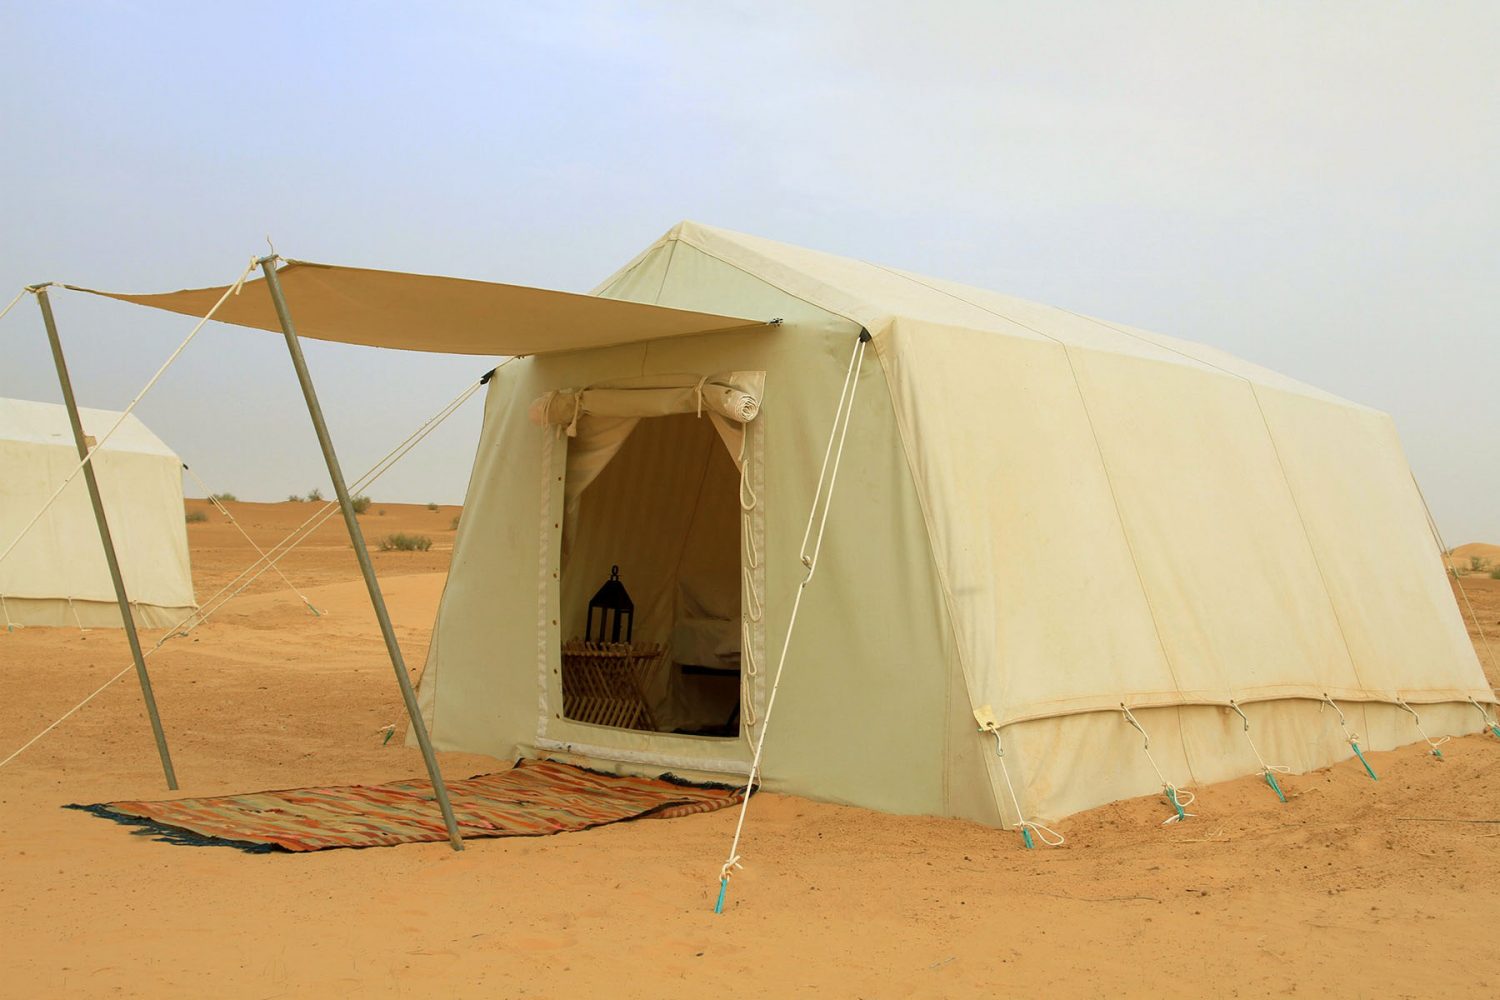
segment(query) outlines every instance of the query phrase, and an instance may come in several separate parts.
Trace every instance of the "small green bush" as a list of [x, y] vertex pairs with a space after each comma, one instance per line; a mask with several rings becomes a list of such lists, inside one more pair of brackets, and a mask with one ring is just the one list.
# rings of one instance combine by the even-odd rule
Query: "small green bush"
[[460, 515], [455, 515], [451, 520], [450, 529], [455, 531], [458, 529], [460, 522]]
[[300, 503], [304, 502], [304, 499], [301, 495], [293, 494], [287, 497], [288, 502]]
[[320, 489], [314, 488], [306, 493], [306, 500], [312, 502], [322, 501], [323, 497]]
[[1500, 566], [1491, 571], [1490, 578], [1500, 580]]
[[436, 511], [439, 509], [439, 505], [435, 502], [428, 502], [426, 506], [429, 511]]
[[371, 503], [371, 499], [368, 495], [360, 494], [356, 494], [351, 499], [351, 506], [356, 514], [362, 514], [366, 512]]
[[1480, 572], [1489, 568], [1489, 560], [1479, 556], [1469, 556], [1470, 566], [1470, 570], [1474, 572]]
[[432, 547], [432, 538], [421, 535], [412, 535], [401, 533], [387, 536], [380, 541], [379, 546], [380, 551], [427, 551]]
[[197, 523], [206, 522], [208, 519], [206, 512], [199, 510], [192, 510], [185, 513], [185, 522], [190, 524]]
[[385, 516], [387, 512], [385, 508], [381, 508], [377, 512], [379, 516]]
[[209, 500], [215, 500], [222, 503], [233, 502], [237, 502], [237, 497], [231, 493], [225, 492], [223, 493], [211, 494]]

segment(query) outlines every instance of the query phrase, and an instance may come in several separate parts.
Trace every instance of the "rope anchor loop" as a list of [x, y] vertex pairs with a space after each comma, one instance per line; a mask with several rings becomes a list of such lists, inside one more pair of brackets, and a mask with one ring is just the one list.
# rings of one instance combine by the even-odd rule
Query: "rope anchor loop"
[[1475, 708], [1480, 713], [1486, 727], [1496, 738], [1500, 738], [1500, 725], [1492, 715], [1478, 702], [1471, 696], [1468, 700]]
[[1336, 703], [1325, 692], [1320, 710], [1322, 710], [1322, 704], [1331, 707], [1338, 716], [1340, 726], [1344, 733], [1345, 738], [1360, 761], [1370, 779], [1378, 781], [1378, 777], [1364, 755], [1359, 744], [1359, 736], [1349, 729], [1345, 715]]
[[1017, 827], [1020, 831], [1024, 847], [1029, 850], [1035, 849], [1035, 840], [1039, 839], [1048, 847], [1060, 847], [1066, 843], [1065, 836], [1042, 824], [1026, 819], [1009, 773], [999, 724], [990, 705], [985, 705], [973, 712], [979, 727], [978, 732], [993, 734], [996, 746], [996, 755], [1000, 762], [1003, 776], [1017, 816]]
[[1143, 736], [1143, 750], [1150, 764], [1160, 780], [1164, 795], [1174, 810], [1174, 814], [1163, 821], [1162, 825], [1180, 822], [1197, 815], [1187, 811], [1186, 807], [1192, 805], [1196, 800], [1196, 796], [1192, 791], [1180, 788], [1168, 780], [1157, 764], [1150, 750], [1150, 736], [1123, 701], [1119, 707], [1126, 722], [1138, 731]]
[[1421, 724], [1419, 714], [1403, 699], [1397, 698], [1397, 705], [1403, 710], [1412, 716], [1414, 724], [1420, 734], [1429, 747], [1429, 753], [1438, 760], [1445, 759], [1440, 747], [1451, 740], [1451, 736], [1443, 736], [1435, 741], [1427, 735]]
[[1250, 723], [1245, 713], [1234, 700], [1230, 700], [1227, 706], [1240, 717], [1243, 723], [1243, 731], [1247, 742], [1260, 765], [1260, 773], [1268, 786], [1283, 804], [1288, 801], [1277, 779], [1276, 774], [1289, 774], [1291, 770], [1290, 766], [1271, 765], [1263, 758], [1250, 734]]

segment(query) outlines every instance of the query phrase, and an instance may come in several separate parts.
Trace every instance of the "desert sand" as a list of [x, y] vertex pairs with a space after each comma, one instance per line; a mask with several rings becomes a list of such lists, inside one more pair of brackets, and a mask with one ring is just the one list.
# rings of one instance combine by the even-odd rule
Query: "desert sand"
[[[1413, 997], [1500, 995], [1500, 739], [1476, 735], [1452, 741], [1439, 762], [1416, 746], [1370, 756], [1382, 780], [1371, 783], [1353, 762], [1284, 780], [1291, 801], [1281, 806], [1257, 777], [1201, 788], [1191, 822], [1162, 826], [1168, 808], [1156, 797], [1118, 803], [1064, 820], [1065, 848], [1025, 852], [1015, 834], [953, 820], [894, 816], [766, 794], [753, 801], [740, 873], [722, 917], [710, 910], [735, 818], [732, 811], [541, 838], [472, 841], [462, 854], [438, 844], [292, 855], [166, 845], [62, 805], [113, 799], [167, 797], [133, 675], [128, 675], [0, 772], [0, 997], [678, 997], [1268, 996]], [[400, 701], [338, 518], [283, 564], [289, 580], [327, 614], [315, 618], [271, 575], [190, 636], [167, 643], [150, 663], [184, 796], [325, 783], [375, 782], [422, 774], [420, 754], [379, 734], [401, 716]], [[9, 753], [130, 661], [120, 632], [27, 628], [0, 638], [0, 757]], [[361, 520], [372, 543], [397, 530], [432, 536], [431, 551], [375, 554], [413, 674], [421, 667], [452, 544], [454, 509], [375, 503]], [[189, 528], [199, 600], [205, 600], [255, 554], [217, 514]], [[267, 545], [313, 511], [307, 504], [230, 505], [258, 542]], [[1462, 580], [1493, 641], [1500, 636], [1500, 581], [1474, 574]], [[490, 757], [442, 753], [444, 772], [458, 777], [507, 766]]]

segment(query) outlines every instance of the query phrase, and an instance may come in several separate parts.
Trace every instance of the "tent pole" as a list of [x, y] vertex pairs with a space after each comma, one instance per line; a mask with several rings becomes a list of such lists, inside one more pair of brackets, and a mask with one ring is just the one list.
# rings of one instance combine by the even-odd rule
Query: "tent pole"
[[[127, 638], [167, 784], [169, 790], [177, 790], [178, 784], [141, 647], [103, 504], [92, 461], [85, 461], [82, 468]], [[88, 459], [89, 447], [81, 421], [46, 287], [42, 286], [34, 289], [42, 314], [59, 382], [80, 459]]]
[[442, 775], [408, 675], [404, 660], [347, 488], [279, 281], [276, 268], [277, 256], [269, 255], [259, 260], [308, 408], [370, 598], [401, 692], [406, 711], [422, 753], [453, 850], [463, 850], [463, 844]]

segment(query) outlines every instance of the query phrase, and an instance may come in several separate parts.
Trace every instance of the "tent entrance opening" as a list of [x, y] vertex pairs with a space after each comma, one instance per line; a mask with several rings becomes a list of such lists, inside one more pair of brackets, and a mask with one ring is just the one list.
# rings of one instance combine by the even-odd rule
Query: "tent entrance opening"
[[[596, 442], [613, 437], [618, 449], [567, 504], [562, 531], [561, 611], [563, 715], [571, 720], [619, 728], [724, 738], [740, 735], [741, 605], [740, 472], [713, 420], [689, 413], [643, 418], [600, 418], [615, 425], [586, 427], [569, 448], [597, 448]], [[615, 569], [633, 608], [603, 612], [597, 604], [619, 603], [619, 590], [609, 582]], [[570, 453], [569, 476], [581, 475]], [[617, 631], [616, 621], [628, 614], [628, 624]]]

